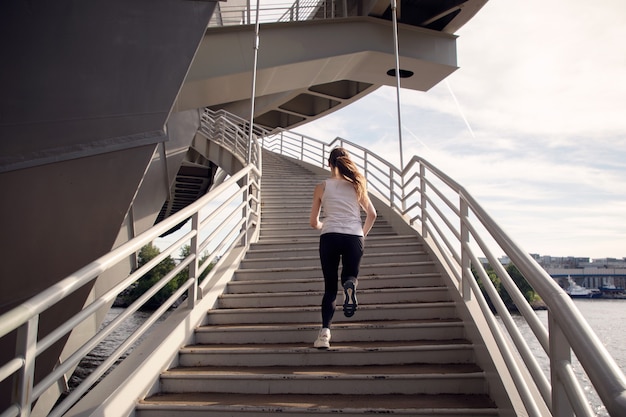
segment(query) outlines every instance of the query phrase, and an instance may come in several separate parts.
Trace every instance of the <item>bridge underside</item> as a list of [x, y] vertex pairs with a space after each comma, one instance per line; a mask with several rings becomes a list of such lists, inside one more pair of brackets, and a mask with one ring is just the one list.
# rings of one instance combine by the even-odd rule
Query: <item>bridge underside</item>
[[[278, 128], [289, 129], [309, 122], [339, 109], [383, 85], [396, 86], [393, 27], [389, 21], [367, 17], [360, 17], [322, 21], [267, 24], [262, 27], [258, 57], [255, 108], [255, 122], [269, 129]], [[252, 25], [208, 29], [174, 107], [179, 110], [207, 107], [226, 110], [245, 118], [249, 117], [254, 62], [253, 49], [255, 29]], [[410, 26], [401, 26], [398, 33], [400, 50], [401, 87], [426, 92], [456, 70], [456, 36]]]

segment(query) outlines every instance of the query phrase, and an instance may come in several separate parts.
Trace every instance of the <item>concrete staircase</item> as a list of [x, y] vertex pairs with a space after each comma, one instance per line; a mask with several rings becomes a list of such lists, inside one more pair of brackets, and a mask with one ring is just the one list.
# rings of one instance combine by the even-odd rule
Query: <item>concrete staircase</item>
[[285, 416], [315, 416], [376, 414], [458, 416], [494, 416], [498, 410], [487, 394], [487, 385], [483, 371], [474, 363], [474, 348], [464, 337], [464, 323], [460, 321], [440, 275], [417, 237], [396, 235], [384, 218], [379, 218], [367, 239], [358, 288], [359, 307], [354, 317], [347, 319], [341, 312], [342, 294], [338, 299], [338, 308], [332, 330], [331, 349], [324, 351], [311, 347], [320, 327], [323, 283], [317, 250], [319, 232], [311, 229], [308, 221], [314, 185], [321, 179], [303, 168], [275, 154], [264, 153], [262, 220], [259, 242], [250, 248], [235, 277], [221, 297], [217, 308], [208, 312], [206, 324], [197, 329], [195, 344], [180, 349], [179, 365], [162, 373], [160, 393], [141, 401], [136, 410], [137, 417], [190, 416], [265, 416], [275, 412]]

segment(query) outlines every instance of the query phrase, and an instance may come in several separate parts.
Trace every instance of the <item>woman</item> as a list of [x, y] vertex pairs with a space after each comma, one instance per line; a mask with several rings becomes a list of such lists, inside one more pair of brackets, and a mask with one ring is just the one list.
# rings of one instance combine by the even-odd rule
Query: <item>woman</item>
[[[353, 316], [357, 308], [356, 288], [360, 262], [363, 254], [364, 238], [369, 233], [377, 216], [376, 211], [367, 194], [365, 177], [359, 172], [358, 168], [344, 148], [338, 147], [331, 151], [328, 161], [332, 176], [315, 187], [310, 218], [311, 227], [321, 230], [319, 250], [325, 286], [321, 307], [322, 319], [322, 328], [313, 346], [319, 349], [328, 349], [330, 345], [330, 328], [336, 305], [338, 286], [338, 271], [340, 259], [342, 263], [341, 283], [344, 289], [343, 313], [347, 317]], [[361, 207], [367, 214], [364, 224], [361, 220]], [[319, 218], [322, 206], [324, 210], [324, 221], [320, 222]]]

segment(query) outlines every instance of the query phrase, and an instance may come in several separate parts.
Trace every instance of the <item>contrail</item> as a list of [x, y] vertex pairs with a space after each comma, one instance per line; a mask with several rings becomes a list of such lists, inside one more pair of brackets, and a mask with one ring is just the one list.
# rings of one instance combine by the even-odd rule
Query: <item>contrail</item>
[[460, 105], [458, 101], [449, 84], [447, 79], [444, 79], [445, 83], [455, 103], [457, 108], [471, 135], [474, 139], [476, 138], [474, 133], [467, 119], [464, 114]]
[[[430, 150], [426, 143], [421, 140], [410, 128], [403, 124], [402, 129], [404, 131], [408, 132], [412, 137], [416, 139], [418, 143], [422, 145], [425, 149]], [[386, 108], [385, 112], [389, 115], [390, 119], [395, 117], [397, 115], [391, 111], [387, 109]]]
[[403, 126], [404, 131], [405, 130], [418, 141], [418, 143], [422, 145], [426, 150], [430, 151], [430, 149], [425, 142], [420, 139], [412, 130], [407, 127]]

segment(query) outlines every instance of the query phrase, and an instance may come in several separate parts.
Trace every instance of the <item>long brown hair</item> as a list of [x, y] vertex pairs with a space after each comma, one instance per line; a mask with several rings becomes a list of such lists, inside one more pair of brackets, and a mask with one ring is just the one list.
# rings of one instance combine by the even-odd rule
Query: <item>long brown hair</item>
[[331, 151], [328, 160], [329, 164], [331, 168], [337, 168], [340, 174], [348, 181], [352, 182], [358, 198], [360, 201], [366, 194], [366, 178], [361, 174], [356, 165], [352, 160], [347, 150], [341, 147], [337, 147]]

